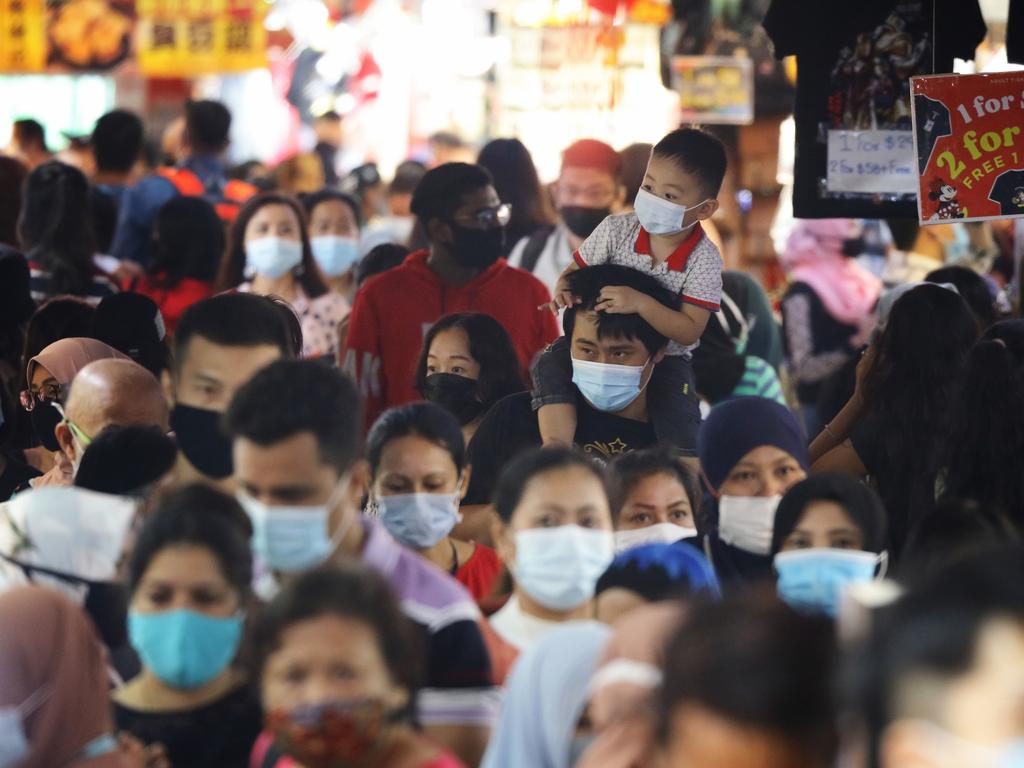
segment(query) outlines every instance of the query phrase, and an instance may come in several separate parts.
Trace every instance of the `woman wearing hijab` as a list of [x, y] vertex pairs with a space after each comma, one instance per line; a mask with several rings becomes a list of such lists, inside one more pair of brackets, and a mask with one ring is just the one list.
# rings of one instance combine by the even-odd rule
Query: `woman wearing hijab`
[[826, 473], [813, 476], [793, 486], [780, 502], [777, 510], [771, 550], [778, 577], [778, 591], [781, 598], [797, 610], [822, 613], [836, 618], [843, 591], [853, 583], [873, 581], [880, 566], [884, 569], [887, 563], [888, 527], [885, 511], [877, 494], [855, 476], [839, 473]]
[[783, 494], [807, 475], [809, 461], [804, 433], [797, 419], [787, 408], [764, 398], [748, 397], [726, 402], [715, 408], [701, 426], [698, 442], [700, 460], [711, 498], [702, 507], [707, 510], [703, 526], [705, 551], [723, 585], [772, 579], [771, 547], [776, 509]]
[[76, 337], [59, 340], [48, 346], [27, 362], [26, 373], [27, 389], [21, 393], [21, 406], [30, 413], [36, 435], [46, 449], [53, 452], [53, 468], [41, 477], [30, 482], [33, 487], [73, 484], [73, 467], [61, 450], [55, 434], [55, 428], [63, 419], [62, 408], [72, 382], [78, 371], [94, 361], [105, 359], [131, 359], [104, 343], [93, 339]]
[[127, 768], [132, 764], [121, 754], [114, 734], [109, 695], [109, 683], [102, 647], [88, 618], [66, 598], [51, 589], [27, 585], [0, 594], [0, 714], [0, 765], [22, 768], [53, 768], [58, 765], [77, 768]]
[[580, 732], [580, 720], [586, 705], [590, 681], [612, 632], [607, 626], [593, 622], [570, 623], [551, 631], [521, 657], [509, 679], [500, 718], [495, 728], [481, 768], [571, 768], [589, 744], [588, 734]]
[[881, 281], [853, 260], [864, 249], [861, 233], [855, 222], [847, 219], [799, 220], [779, 258], [791, 284], [781, 302], [788, 363], [795, 382], [807, 432], [816, 435], [819, 425], [816, 409], [819, 388], [824, 381], [854, 355], [869, 333], [873, 310], [881, 289]]

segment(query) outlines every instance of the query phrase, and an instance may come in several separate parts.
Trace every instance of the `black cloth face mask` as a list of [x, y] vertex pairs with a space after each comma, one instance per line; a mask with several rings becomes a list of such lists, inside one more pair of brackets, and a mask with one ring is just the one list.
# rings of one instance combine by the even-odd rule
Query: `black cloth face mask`
[[63, 421], [63, 417], [58, 409], [49, 401], [37, 401], [31, 413], [31, 420], [34, 431], [42, 444], [48, 451], [55, 452], [60, 450], [60, 445], [55, 434], [55, 427]]
[[594, 208], [578, 206], [567, 206], [560, 209], [560, 215], [567, 228], [576, 236], [585, 239], [590, 236], [600, 223], [611, 214], [611, 209], [607, 207], [603, 208]]
[[462, 427], [476, 419], [485, 408], [485, 404], [477, 400], [477, 381], [466, 377], [447, 373], [434, 373], [425, 378], [422, 394], [427, 400], [444, 408], [457, 418]]
[[216, 479], [222, 479], [232, 474], [233, 468], [232, 441], [220, 430], [221, 412], [176, 404], [170, 414], [170, 423], [180, 449], [191, 464], [204, 475]]
[[503, 227], [493, 227], [484, 230], [464, 227], [454, 223], [448, 223], [454, 234], [454, 240], [450, 246], [450, 250], [453, 258], [461, 267], [484, 270], [495, 263], [502, 255], [505, 244], [505, 231]]

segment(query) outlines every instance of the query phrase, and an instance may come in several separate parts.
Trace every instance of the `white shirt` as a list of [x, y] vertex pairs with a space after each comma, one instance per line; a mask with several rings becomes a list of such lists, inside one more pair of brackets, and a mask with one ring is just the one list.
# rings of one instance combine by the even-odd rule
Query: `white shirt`
[[545, 634], [562, 625], [562, 622], [553, 621], [529, 615], [523, 611], [517, 597], [514, 593], [503, 608], [490, 617], [490, 625], [501, 638], [521, 652], [525, 651]]
[[[560, 275], [573, 260], [573, 251], [567, 239], [568, 232], [564, 226], [558, 225], [548, 237], [535, 265], [532, 274], [547, 286], [553, 296]], [[522, 257], [531, 237], [525, 237], [516, 244], [508, 258], [509, 265], [522, 269]]]

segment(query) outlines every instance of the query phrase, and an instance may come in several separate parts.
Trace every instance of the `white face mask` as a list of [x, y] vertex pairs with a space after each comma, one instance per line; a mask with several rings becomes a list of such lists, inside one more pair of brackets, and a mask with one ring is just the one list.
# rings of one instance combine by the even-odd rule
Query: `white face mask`
[[709, 198], [693, 206], [687, 207], [664, 199], [644, 189], [640, 189], [634, 203], [635, 211], [642, 227], [650, 234], [667, 236], [679, 234], [693, 227], [697, 221], [685, 227], [683, 221], [687, 213], [709, 202]]
[[303, 251], [302, 242], [275, 237], [266, 237], [247, 242], [245, 246], [246, 256], [246, 273], [259, 274], [271, 279], [277, 279], [291, 271], [301, 263]]
[[628, 530], [620, 530], [615, 532], [615, 552], [619, 554], [634, 547], [650, 543], [658, 543], [671, 544], [686, 538], [694, 537], [698, 535], [697, 529], [679, 526], [672, 523], [659, 523], [644, 528]]
[[0, 708], [0, 768], [10, 768], [23, 761], [28, 754], [30, 749], [24, 727], [24, 719], [30, 715], [43, 704], [49, 695], [45, 688], [40, 688], [19, 706]]
[[586, 529], [576, 525], [565, 525], [554, 528], [530, 529], [515, 533], [516, 551], [514, 575], [517, 584], [536, 602], [552, 611], [571, 611], [591, 600], [598, 580], [614, 558], [614, 540], [611, 531]]
[[724, 495], [719, 498], [719, 513], [718, 536], [723, 542], [753, 554], [762, 555], [770, 554], [776, 511], [782, 496], [760, 497], [743, 497]]

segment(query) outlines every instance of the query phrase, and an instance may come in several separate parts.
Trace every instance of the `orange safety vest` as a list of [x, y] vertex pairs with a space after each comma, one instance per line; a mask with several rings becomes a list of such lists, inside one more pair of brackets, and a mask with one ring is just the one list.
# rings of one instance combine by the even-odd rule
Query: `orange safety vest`
[[156, 171], [160, 176], [171, 182], [182, 196], [203, 198], [212, 204], [218, 216], [226, 223], [231, 223], [236, 219], [241, 208], [249, 199], [258, 193], [258, 189], [253, 185], [237, 180], [228, 180], [225, 184], [218, 183], [209, 187], [203, 184], [202, 180], [193, 172], [185, 168], [163, 168]]

